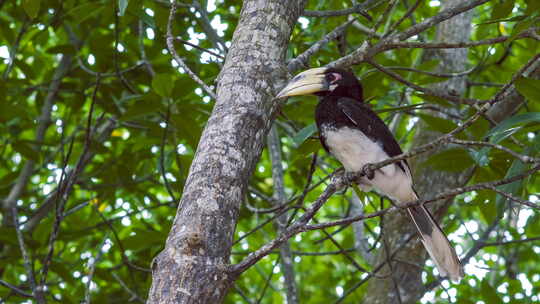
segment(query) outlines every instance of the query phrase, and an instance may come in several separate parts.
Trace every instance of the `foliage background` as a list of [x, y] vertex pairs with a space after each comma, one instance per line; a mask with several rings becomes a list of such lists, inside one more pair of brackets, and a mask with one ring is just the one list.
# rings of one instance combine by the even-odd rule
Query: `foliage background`
[[[20, 0], [0, 2], [0, 135], [0, 195], [3, 199], [0, 232], [0, 303], [30, 303], [32, 280], [46, 285], [45, 299], [51, 302], [76, 303], [86, 299], [98, 303], [144, 301], [151, 282], [150, 264], [165, 242], [197, 143], [213, 105], [213, 99], [176, 65], [166, 48], [165, 36], [170, 3], [158, 0], [82, 1]], [[459, 284], [442, 283], [442, 288], [427, 290], [421, 302], [498, 303], [529, 303], [538, 301], [540, 290], [540, 214], [537, 208], [520, 208], [489, 191], [483, 190], [457, 196], [442, 224], [462, 256], [479, 244], [483, 246], [466, 265], [467, 277]], [[511, 36], [506, 42], [469, 47], [466, 98], [489, 99], [511, 78], [517, 69], [540, 52], [538, 38], [518, 37], [519, 32], [538, 25], [539, 4], [535, 0], [493, 1], [474, 9], [472, 40]], [[357, 283], [367, 276], [352, 265], [348, 256], [367, 269], [370, 265], [356, 245], [354, 230], [349, 226], [300, 234], [290, 240], [299, 301], [308, 303], [357, 302], [368, 290]], [[178, 54], [205, 83], [214, 84], [237, 22], [242, 3], [227, 0], [219, 1], [180, 2], [172, 27]], [[313, 135], [313, 113], [316, 99], [292, 99], [282, 108], [276, 124], [282, 149], [285, 195], [291, 200], [304, 191], [314, 152], [319, 156], [312, 183], [322, 182], [306, 194], [305, 202], [312, 202], [324, 191], [325, 177], [340, 165], [323, 151]], [[433, 130], [448, 132], [463, 118], [443, 119], [427, 110], [413, 110], [409, 105], [434, 104], [443, 109], [466, 108], [437, 99], [426, 99], [367, 64], [352, 67], [364, 84], [364, 95], [389, 124], [405, 151], [420, 120]], [[270, 224], [251, 232], [262, 223], [271, 222], [275, 213], [264, 210], [273, 207], [272, 161], [266, 148], [250, 181], [250, 192], [241, 211], [232, 263], [276, 237], [276, 227]], [[450, 145], [427, 161], [438, 170], [452, 172], [474, 168], [470, 183], [502, 179], [512, 171], [521, 172], [528, 167], [508, 153], [493, 149]], [[508, 137], [498, 143], [525, 155], [539, 157], [540, 80], [520, 77], [515, 86], [527, 101], [499, 131], [512, 132], [515, 142]], [[229, 303], [284, 303], [285, 287], [277, 252], [261, 260], [238, 279], [225, 302]], [[300, 19], [289, 44], [289, 59], [297, 56], [346, 20], [347, 16], [324, 18], [305, 16]], [[344, 39], [332, 41], [309, 60], [312, 67], [328, 64], [372, 37], [351, 25]], [[379, 64], [432, 71], [438, 61], [425, 59], [425, 49], [409, 48], [380, 53], [376, 58]], [[351, 190], [332, 197], [316, 217], [318, 221], [336, 219], [351, 213]], [[540, 187], [537, 174], [500, 189], [538, 206]], [[406, 19], [397, 29], [403, 29], [438, 12], [439, 1], [422, 1], [411, 18]], [[397, 73], [415, 84], [425, 86], [448, 79], [399, 69]], [[380, 218], [363, 221], [367, 244], [379, 249]], [[306, 9], [330, 11], [353, 6], [352, 1], [309, 2]], [[380, 28], [381, 33], [404, 14], [413, 1], [399, 1]], [[487, 121], [479, 121], [463, 138], [481, 140], [492, 128]], [[362, 194], [360, 199], [366, 203], [363, 212], [370, 213], [382, 207], [377, 195]], [[433, 265], [428, 262], [423, 277], [427, 287], [435, 279]], [[12, 215], [14, 205], [24, 242], [21, 246]], [[387, 2], [368, 10], [375, 19], [385, 11]], [[435, 32], [433, 28], [416, 39], [433, 41]], [[497, 218], [496, 227], [487, 236], [483, 233]], [[359, 18], [368, 28], [375, 22]], [[186, 42], [221, 55], [215, 56]], [[27, 259], [23, 258], [21, 247], [27, 251]]]

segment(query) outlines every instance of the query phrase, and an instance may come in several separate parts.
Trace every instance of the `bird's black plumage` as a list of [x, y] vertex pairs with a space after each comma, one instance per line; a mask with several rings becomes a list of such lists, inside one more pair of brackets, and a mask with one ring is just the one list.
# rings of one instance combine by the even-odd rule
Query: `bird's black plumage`
[[[364, 104], [362, 100], [357, 100], [349, 97], [341, 96], [334, 94], [330, 94], [322, 97], [316, 108], [315, 117], [317, 125], [320, 131], [324, 124], [337, 129], [345, 127], [358, 129], [373, 141], [379, 143], [387, 154], [391, 157], [402, 154], [402, 150], [389, 129], [373, 110]], [[400, 161], [397, 164], [401, 170], [406, 171], [407, 161]], [[325, 137], [321, 136], [321, 142], [325, 150], [329, 151], [328, 147], [325, 141]]]
[[[356, 172], [361, 171], [366, 164], [378, 162], [403, 153], [402, 150], [389, 129], [373, 110], [363, 102], [362, 86], [353, 74], [344, 70], [329, 68], [315, 68], [299, 74], [278, 94], [277, 98], [300, 95], [314, 94], [319, 96], [319, 102], [316, 109], [315, 118], [323, 147], [341, 162], [347, 172]], [[406, 208], [421, 237], [423, 244], [442, 275], [447, 275], [454, 280], [459, 280], [463, 275], [463, 270], [458, 257], [442, 230], [428, 210], [422, 204]], [[404, 160], [379, 168], [372, 176], [363, 176], [356, 181], [365, 192], [373, 188], [399, 203], [404, 203], [417, 200], [418, 196], [414, 188], [410, 169], [406, 161]]]

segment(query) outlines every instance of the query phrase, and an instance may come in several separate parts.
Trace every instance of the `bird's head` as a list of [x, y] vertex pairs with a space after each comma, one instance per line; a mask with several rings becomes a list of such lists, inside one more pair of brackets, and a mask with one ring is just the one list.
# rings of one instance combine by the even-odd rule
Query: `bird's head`
[[349, 97], [363, 102], [362, 87], [353, 73], [344, 70], [333, 68], [312, 68], [314, 69], [307, 70], [297, 75], [277, 94], [276, 98], [282, 98], [291, 96], [306, 95], [311, 94], [324, 97], [333, 95], [343, 97]]

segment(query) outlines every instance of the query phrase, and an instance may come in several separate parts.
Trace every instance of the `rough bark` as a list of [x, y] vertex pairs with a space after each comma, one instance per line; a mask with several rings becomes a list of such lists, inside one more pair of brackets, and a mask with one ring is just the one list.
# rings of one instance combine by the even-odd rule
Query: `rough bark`
[[147, 303], [221, 303], [234, 278], [227, 273], [230, 251], [241, 202], [245, 196], [248, 181], [262, 149], [276, 106], [272, 99], [276, 90], [274, 83], [275, 79], [285, 80], [286, 70], [284, 66], [286, 46], [297, 18], [303, 9], [304, 1], [275, 1], [249, 0], [244, 2], [239, 23], [233, 36], [233, 41], [217, 83], [217, 101], [199, 143], [176, 215], [164, 249], [153, 261], [153, 280]]
[[[368, 287], [372, 292], [368, 293], [365, 300], [366, 303], [415, 303], [423, 294], [424, 290], [421, 278], [422, 270], [421, 266], [424, 265], [427, 255], [419, 238], [414, 237], [396, 256], [392, 263], [392, 276], [373, 278]], [[433, 151], [421, 155], [411, 162], [414, 174], [415, 187], [422, 198], [459, 186], [466, 180], [467, 172], [461, 172], [455, 173], [439, 171], [422, 164], [434, 153], [439, 151]], [[437, 42], [459, 42], [468, 41], [470, 36], [472, 11], [469, 11], [456, 16], [439, 24], [437, 30]], [[394, 252], [399, 245], [412, 234], [416, 234], [416, 230], [405, 213], [400, 214], [392, 214], [385, 217], [385, 233], [389, 252]], [[465, 70], [467, 61], [467, 49], [438, 50], [435, 54], [441, 62], [439, 68], [440, 72], [453, 72]], [[466, 86], [465, 77], [457, 77], [439, 84], [434, 88], [447, 94], [462, 95]], [[429, 142], [439, 137], [441, 133], [429, 130], [423, 121], [419, 123], [412, 146], [418, 146]], [[430, 204], [430, 208], [435, 217], [439, 219], [445, 213], [450, 201], [441, 201], [434, 204]], [[447, 0], [442, 3], [441, 10], [458, 5], [468, 0]], [[387, 254], [381, 249], [376, 258], [376, 265], [387, 260]], [[381, 270], [381, 276], [389, 274], [390, 270], [388, 266]], [[392, 277], [397, 281], [399, 287], [396, 290]]]
[[[285, 192], [284, 175], [282, 163], [281, 146], [279, 134], [275, 123], [268, 135], [268, 148], [272, 165], [272, 172], [274, 193], [273, 197], [277, 205], [285, 204], [287, 199]], [[298, 295], [296, 285], [293, 258], [290, 243], [287, 241], [280, 246], [280, 268], [283, 274], [287, 301], [287, 304], [298, 304]], [[286, 211], [276, 219], [275, 225], [277, 232], [281, 234], [287, 227], [289, 215]]]

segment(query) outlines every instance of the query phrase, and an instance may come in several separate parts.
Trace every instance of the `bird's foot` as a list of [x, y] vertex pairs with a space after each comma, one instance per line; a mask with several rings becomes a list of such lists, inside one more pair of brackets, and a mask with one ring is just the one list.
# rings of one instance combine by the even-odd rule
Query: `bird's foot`
[[372, 180], [374, 177], [374, 171], [371, 166], [371, 164], [368, 164], [363, 166], [360, 172], [361, 176], [365, 176], [368, 180]]
[[345, 173], [344, 171], [344, 179], [347, 184], [351, 184], [357, 181], [358, 177], [356, 173], [354, 172], [350, 172], [346, 171]]

